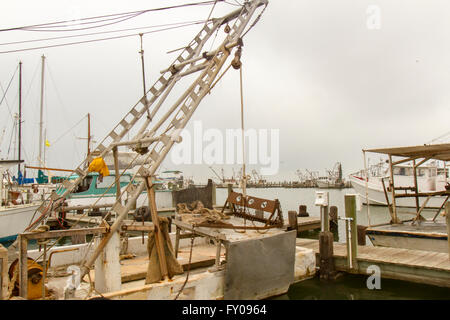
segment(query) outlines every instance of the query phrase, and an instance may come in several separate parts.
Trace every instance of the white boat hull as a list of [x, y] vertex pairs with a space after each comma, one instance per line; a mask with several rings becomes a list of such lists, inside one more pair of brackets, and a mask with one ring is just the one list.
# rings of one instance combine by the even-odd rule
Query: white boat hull
[[[69, 197], [66, 201], [70, 207], [75, 206], [100, 205], [113, 205], [116, 200], [116, 195], [106, 195], [101, 198], [97, 195], [89, 195], [77, 196], [76, 194], [72, 194], [70, 199]], [[172, 196], [172, 191], [156, 191], [155, 194], [157, 207], [158, 209], [163, 208], [173, 207]], [[143, 206], [148, 206], [148, 202], [147, 193], [142, 193], [138, 198], [136, 202], [136, 208]]]
[[27, 204], [23, 205], [19, 205], [7, 207], [0, 207], [0, 241], [5, 241], [14, 239], [18, 234], [23, 232], [28, 226], [36, 210], [40, 206], [37, 204]]
[[[368, 198], [370, 205], [380, 205], [387, 206], [386, 197], [380, 179], [370, 178], [367, 184]], [[366, 185], [365, 181], [353, 176], [349, 176], [353, 188], [359, 196], [361, 200], [361, 203], [366, 204]], [[439, 196], [433, 196], [426, 204], [425, 208], [440, 208], [447, 197]], [[407, 198], [396, 198], [396, 207], [416, 207], [415, 197], [409, 197]], [[390, 204], [392, 204], [392, 196], [390, 192], [387, 192], [388, 199]], [[421, 206], [427, 198], [423, 197], [419, 199], [419, 205]]]

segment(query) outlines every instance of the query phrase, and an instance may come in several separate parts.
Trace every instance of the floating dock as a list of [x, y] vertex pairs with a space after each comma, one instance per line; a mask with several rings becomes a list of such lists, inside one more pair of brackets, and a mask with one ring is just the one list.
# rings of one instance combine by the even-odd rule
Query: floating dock
[[[335, 242], [333, 245], [333, 257], [336, 270], [352, 273], [364, 274], [372, 274], [371, 272], [367, 272], [367, 268], [372, 265], [377, 265], [380, 269], [382, 278], [387, 278], [407, 281], [450, 288], [450, 259], [447, 253], [384, 247], [362, 246], [358, 246], [357, 253], [357, 265], [350, 269], [347, 263], [347, 248], [345, 243], [339, 243]], [[317, 266], [320, 260], [319, 245], [319, 240], [305, 239], [298, 238], [296, 241], [297, 246], [311, 249], [315, 252]]]

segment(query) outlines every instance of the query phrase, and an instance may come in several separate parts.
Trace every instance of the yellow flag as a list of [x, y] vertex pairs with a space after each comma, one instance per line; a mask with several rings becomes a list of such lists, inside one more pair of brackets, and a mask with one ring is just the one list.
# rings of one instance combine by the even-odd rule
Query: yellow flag
[[48, 147], [50, 147], [50, 144], [48, 140], [46, 138], [45, 145]]

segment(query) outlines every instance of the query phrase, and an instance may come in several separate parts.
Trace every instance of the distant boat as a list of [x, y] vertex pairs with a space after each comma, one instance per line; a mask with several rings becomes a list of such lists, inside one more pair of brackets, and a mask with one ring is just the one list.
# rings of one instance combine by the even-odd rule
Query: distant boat
[[318, 188], [322, 188], [329, 189], [327, 188], [340, 189], [346, 187], [346, 185], [342, 178], [342, 167], [340, 162], [337, 162], [334, 167], [332, 171], [328, 170], [328, 175], [326, 176], [318, 177], [315, 182]]

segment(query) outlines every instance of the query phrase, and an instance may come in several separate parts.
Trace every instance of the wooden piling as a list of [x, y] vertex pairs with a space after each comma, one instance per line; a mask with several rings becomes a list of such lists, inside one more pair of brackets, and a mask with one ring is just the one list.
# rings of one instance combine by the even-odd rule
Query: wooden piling
[[217, 201], [216, 198], [216, 184], [214, 183], [212, 183], [212, 204], [213, 206], [217, 204], [216, 201]]
[[8, 275], [8, 252], [0, 243], [0, 300], [4, 300], [8, 298], [7, 296], [8, 294], [8, 282], [9, 284]]
[[298, 233], [298, 227], [297, 212], [295, 211], [288, 211], [288, 217], [289, 223], [288, 230], [296, 230]]
[[330, 206], [329, 219], [330, 231], [337, 235], [338, 235], [338, 208], [335, 206]]
[[447, 202], [445, 208], [446, 221], [447, 225], [448, 243], [448, 247], [449, 261], [450, 259], [450, 202]]
[[357, 270], [357, 235], [356, 212], [356, 195], [352, 194], [353, 195], [345, 195], [345, 214], [346, 218], [352, 219], [346, 221], [346, 225], [350, 224], [350, 235], [346, 229], [347, 239], [347, 244], [349, 251], [348, 259], [349, 265], [349, 270]]
[[310, 215], [307, 212], [307, 206], [305, 205], [299, 205], [299, 212], [298, 216], [301, 217], [307, 217]]
[[332, 222], [336, 224], [337, 226], [338, 218], [338, 208], [335, 206], [330, 206], [330, 210], [329, 215], [330, 219], [330, 223]]
[[322, 215], [323, 230], [321, 231], [326, 231], [326, 232], [330, 231], [329, 213], [329, 211], [328, 206], [323, 206], [322, 205], [321, 210], [323, 217]]
[[358, 225], [357, 228], [358, 241], [358, 245], [366, 245], [366, 232], [367, 226]]
[[334, 238], [333, 234], [329, 231], [324, 231], [319, 233], [319, 249], [320, 257], [319, 266], [320, 270], [319, 273], [321, 279], [328, 280], [333, 279], [335, 272], [333, 256], [334, 252], [333, 247], [333, 242]]
[[28, 297], [28, 291], [27, 293], [28, 285], [28, 261], [27, 250], [28, 240], [25, 236], [19, 235], [19, 271], [19, 294], [21, 298], [27, 299]]

